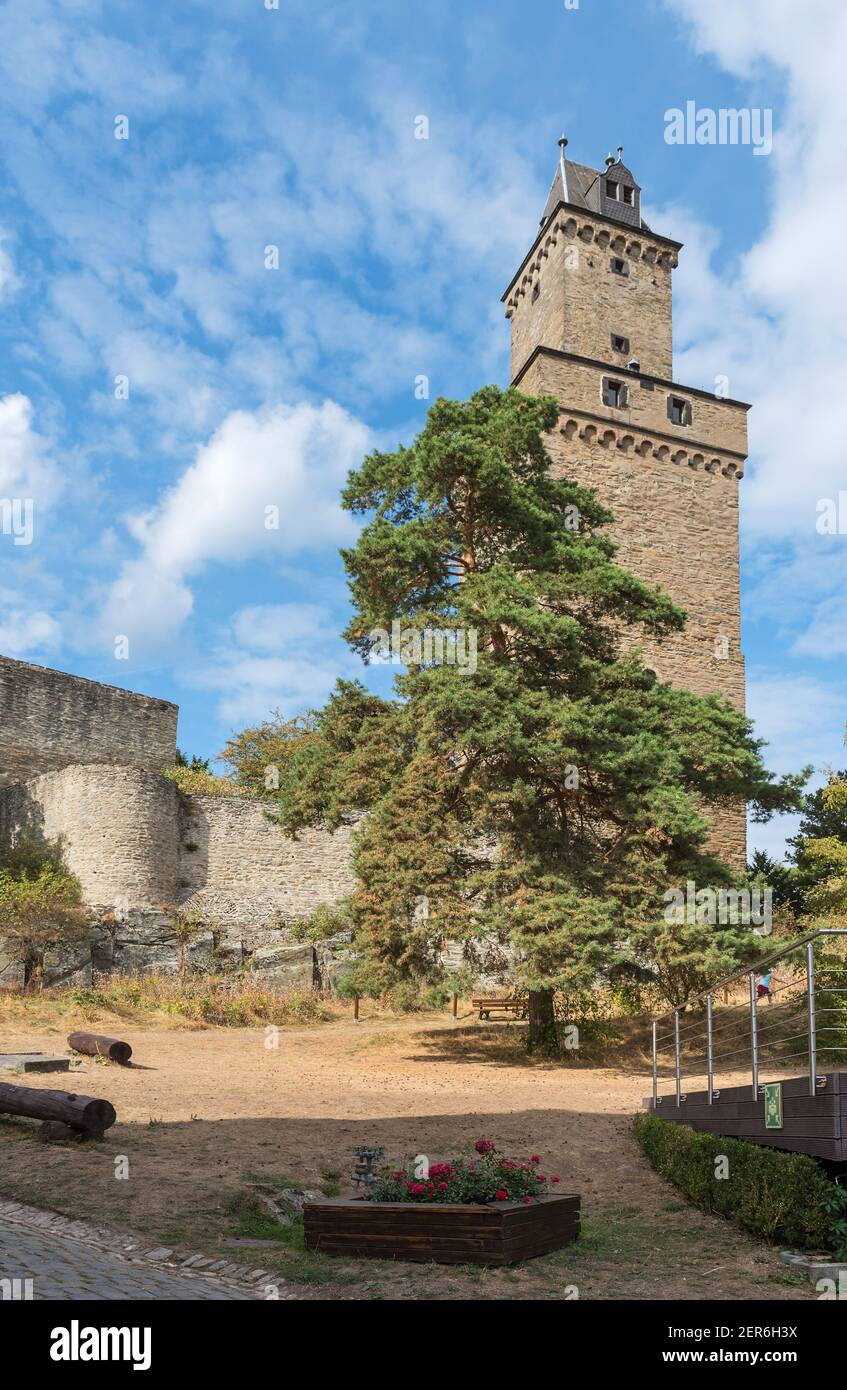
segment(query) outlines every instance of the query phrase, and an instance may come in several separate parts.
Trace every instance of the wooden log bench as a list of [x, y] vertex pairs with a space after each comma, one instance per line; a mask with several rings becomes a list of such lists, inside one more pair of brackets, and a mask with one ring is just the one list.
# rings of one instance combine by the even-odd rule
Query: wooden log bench
[[473, 1007], [478, 1010], [479, 1021], [491, 1021], [491, 1011], [498, 1010], [507, 1015], [523, 1019], [527, 1014], [527, 999], [512, 999], [500, 997], [474, 997], [471, 1001]]

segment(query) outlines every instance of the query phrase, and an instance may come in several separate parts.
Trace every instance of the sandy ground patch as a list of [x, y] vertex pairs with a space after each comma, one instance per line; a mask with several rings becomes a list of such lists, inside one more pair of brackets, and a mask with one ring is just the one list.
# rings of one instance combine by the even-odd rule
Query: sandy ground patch
[[[224, 1242], [244, 1231], [231, 1204], [256, 1176], [339, 1188], [346, 1195], [354, 1145], [383, 1144], [390, 1158], [422, 1152], [437, 1160], [484, 1134], [518, 1156], [540, 1153], [546, 1172], [562, 1176], [561, 1189], [581, 1191], [586, 1230], [581, 1244], [514, 1270], [492, 1271], [329, 1259], [282, 1246], [256, 1249], [256, 1262], [301, 1285], [301, 1292], [314, 1298], [564, 1298], [575, 1285], [582, 1299], [793, 1299], [813, 1297], [809, 1285], [786, 1271], [775, 1250], [690, 1207], [648, 1167], [632, 1137], [631, 1123], [649, 1086], [642, 1071], [529, 1062], [516, 1044], [516, 1033], [434, 1015], [400, 1020], [377, 1019], [279, 1030], [278, 1047], [268, 1047], [263, 1029], [185, 1031], [131, 1028], [124, 1031], [135, 1052], [130, 1069], [90, 1061], [70, 1079], [28, 1075], [25, 1085], [64, 1086], [112, 1100], [119, 1120], [101, 1144], [57, 1146], [36, 1143], [32, 1122], [0, 1123], [0, 1193], [156, 1239], [237, 1257]], [[61, 1050], [63, 1038], [56, 1028], [0, 1028], [0, 1050]], [[115, 1158], [129, 1157], [129, 1180], [115, 1179]]]

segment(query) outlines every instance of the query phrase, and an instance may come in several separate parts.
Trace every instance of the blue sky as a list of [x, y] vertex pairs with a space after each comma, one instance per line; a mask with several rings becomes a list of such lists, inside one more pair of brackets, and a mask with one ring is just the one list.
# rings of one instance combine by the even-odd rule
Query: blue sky
[[[727, 375], [731, 395], [750, 401], [751, 462], [742, 486], [744, 635], [750, 708], [776, 769], [844, 764], [847, 535], [819, 535], [816, 506], [847, 488], [842, 419], [845, 311], [840, 242], [845, 196], [837, 170], [847, 105], [841, 68], [847, 25], [841, 0], [652, 1], [636, 6], [615, 0], [431, 3], [266, 1], [7, 0], [0, 5], [0, 497], [34, 499], [32, 544], [0, 533], [0, 651], [179, 702], [181, 747], [215, 755], [233, 728], [322, 701], [338, 674], [367, 674], [336, 636], [346, 622], [346, 589], [337, 549], [355, 534], [336, 497], [347, 471], [371, 447], [411, 440], [425, 417], [414, 379], [426, 374], [432, 395], [465, 396], [487, 381], [508, 381], [508, 331], [499, 296], [530, 245], [555, 167], [557, 135], [567, 132], [571, 157], [595, 165], [620, 142], [643, 190], [645, 217], [657, 230], [686, 242], [675, 280], [675, 379], [708, 388]], [[766, 158], [746, 146], [667, 145], [664, 113], [692, 100], [701, 107], [772, 108], [775, 145]], [[778, 849], [787, 826], [755, 827], [751, 843]], [[429, 118], [429, 140], [414, 139], [418, 116]]]

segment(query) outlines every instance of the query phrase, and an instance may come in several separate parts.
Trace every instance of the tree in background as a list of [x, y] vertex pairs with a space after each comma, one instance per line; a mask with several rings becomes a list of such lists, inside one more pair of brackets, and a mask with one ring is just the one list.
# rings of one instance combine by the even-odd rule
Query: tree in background
[[[366, 661], [374, 656], [374, 632], [400, 631], [405, 666], [390, 700], [369, 694], [358, 682], [340, 681], [326, 706], [281, 742], [276, 813], [286, 834], [319, 822], [334, 827], [367, 811], [354, 840], [357, 888], [346, 905], [363, 958], [362, 977], [371, 993], [405, 980], [438, 980], [444, 940], [460, 941], [473, 962], [499, 942], [517, 985], [530, 994], [530, 1046], [550, 1045], [554, 1038], [554, 990], [583, 991], [623, 958], [686, 971], [690, 980], [727, 972], [754, 943], [748, 928], [667, 923], [661, 895], [670, 883], [729, 883], [731, 872], [704, 849], [709, 827], [702, 809], [750, 801], [759, 817], [798, 806], [800, 777], [776, 782], [765, 770], [749, 724], [727, 701], [662, 685], [632, 647], [640, 634], [657, 640], [682, 628], [685, 616], [666, 595], [619, 567], [606, 529], [612, 518], [592, 491], [553, 477], [543, 437], [559, 420], [556, 401], [488, 387], [465, 403], [438, 400], [413, 446], [370, 455], [350, 476], [342, 500], [348, 511], [368, 519], [355, 546], [343, 553], [355, 612], [345, 637]], [[243, 735], [234, 745], [254, 783], [267, 746]], [[426, 633], [446, 635], [441, 659], [427, 658]], [[474, 637], [474, 670], [457, 660]]]
[[803, 917], [819, 911], [816, 905], [820, 900], [816, 892], [830, 875], [824, 852], [810, 847], [824, 841], [840, 844], [847, 848], [847, 808], [843, 790], [847, 785], [847, 771], [830, 772], [827, 784], [804, 797], [802, 808], [803, 813], [796, 837], [788, 841], [799, 902], [798, 911]]
[[88, 915], [82, 903], [81, 887], [77, 879], [64, 868], [60, 844], [47, 842], [29, 834], [11, 842], [0, 843], [0, 936], [24, 966], [24, 983], [40, 986], [43, 980], [45, 956], [48, 951], [83, 939], [89, 931]]
[[[815, 878], [806, 892], [809, 913], [827, 918], [827, 925], [844, 926], [847, 922], [847, 777], [840, 773], [832, 776], [826, 786], [817, 793], [814, 814], [807, 814], [802, 822], [799, 843], [798, 862], [801, 867], [808, 866]], [[830, 832], [814, 836], [807, 833], [814, 829]]]

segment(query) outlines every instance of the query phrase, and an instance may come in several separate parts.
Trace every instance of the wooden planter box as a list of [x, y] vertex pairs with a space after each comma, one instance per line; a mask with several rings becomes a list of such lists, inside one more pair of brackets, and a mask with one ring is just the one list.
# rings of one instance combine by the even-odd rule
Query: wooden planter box
[[499, 1202], [489, 1205], [387, 1203], [332, 1198], [304, 1205], [305, 1242], [308, 1249], [327, 1254], [450, 1264], [510, 1265], [557, 1250], [578, 1238], [580, 1225], [580, 1196], [576, 1194], [544, 1195], [528, 1206], [520, 1202]]

